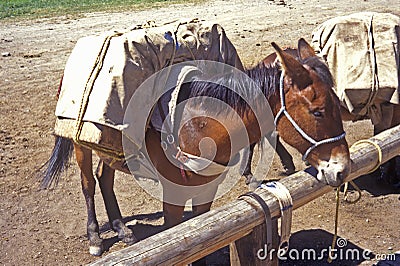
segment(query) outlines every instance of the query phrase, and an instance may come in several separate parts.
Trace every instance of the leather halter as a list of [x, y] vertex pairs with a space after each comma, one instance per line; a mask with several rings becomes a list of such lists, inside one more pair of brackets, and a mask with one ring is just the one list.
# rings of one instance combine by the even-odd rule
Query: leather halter
[[280, 85], [279, 89], [280, 91], [280, 95], [281, 107], [275, 118], [274, 123], [276, 127], [278, 122], [278, 121], [282, 115], [286, 116], [286, 117], [292, 125], [301, 136], [305, 139], [312, 144], [306, 151], [302, 157], [302, 159], [304, 162], [307, 158], [310, 152], [319, 146], [325, 144], [332, 143], [338, 141], [342, 139], [346, 136], [345, 132], [335, 137], [325, 139], [318, 141], [315, 140], [311, 137], [303, 130], [301, 128], [294, 120], [290, 115], [287, 110], [286, 108], [284, 88], [284, 73], [282, 70], [280, 77]]

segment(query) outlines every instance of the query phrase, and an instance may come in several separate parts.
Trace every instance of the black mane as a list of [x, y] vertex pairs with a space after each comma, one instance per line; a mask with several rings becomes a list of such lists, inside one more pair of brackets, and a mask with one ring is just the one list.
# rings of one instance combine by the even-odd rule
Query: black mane
[[279, 82], [281, 71], [277, 65], [272, 67], [265, 67], [263, 63], [260, 63], [260, 64], [253, 68], [246, 70], [246, 73], [257, 85], [260, 88], [267, 99], [272, 95], [275, 94], [276, 90], [279, 86]]
[[305, 60], [300, 60], [299, 59], [300, 63], [307, 65], [317, 72], [318, 76], [322, 79], [323, 82], [327, 84], [332, 88], [334, 87], [334, 82], [333, 77], [326, 63], [322, 61], [319, 57], [315, 56], [311, 56], [313, 57], [306, 58]]
[[211, 97], [219, 100], [225, 103], [241, 114], [245, 112], [248, 108], [248, 105], [244, 99], [237, 93], [234, 91], [240, 91], [245, 96], [244, 98], [253, 100], [260, 95], [260, 90], [267, 99], [273, 94], [274, 94], [279, 85], [279, 79], [280, 71], [277, 66], [275, 67], [265, 67], [262, 65], [258, 65], [255, 67], [244, 72], [248, 75], [232, 73], [221, 75], [216, 75], [206, 80], [195, 80], [191, 82], [189, 98], [200, 96]]
[[[279, 81], [281, 72], [279, 64], [267, 67], [266, 68], [262, 62], [260, 64], [250, 69], [245, 70], [246, 75], [239, 75], [235, 72], [227, 74], [219, 74], [205, 80], [196, 79], [191, 82], [189, 98], [200, 96], [211, 97], [219, 100], [225, 103], [242, 115], [249, 107], [245, 100], [237, 93], [234, 91], [239, 91], [243, 94], [245, 99], [250, 99], [256, 101], [256, 97], [260, 95], [260, 89], [264, 96], [268, 99], [274, 94], [279, 87]], [[300, 63], [308, 66], [315, 70], [324, 83], [328, 84], [331, 88], [334, 87], [334, 83], [332, 75], [327, 65], [318, 57], [314, 56], [303, 60], [296, 58]], [[200, 104], [200, 102], [195, 103]], [[209, 110], [213, 111], [217, 110]]]

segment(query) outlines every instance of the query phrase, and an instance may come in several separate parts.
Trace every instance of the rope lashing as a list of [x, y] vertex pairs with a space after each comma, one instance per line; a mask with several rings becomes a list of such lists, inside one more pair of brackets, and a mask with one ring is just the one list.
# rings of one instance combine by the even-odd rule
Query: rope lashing
[[116, 33], [118, 32], [108, 35], [104, 38], [102, 46], [97, 56], [94, 64], [88, 79], [86, 83], [80, 104], [75, 126], [74, 131], [73, 141], [79, 144], [82, 144], [80, 140], [80, 135], [82, 131], [83, 125], [83, 119], [87, 109], [89, 101], [89, 97], [93, 89], [94, 84], [103, 66], [104, 60], [113, 37], [119, 36], [123, 33]]
[[[348, 203], [354, 204], [355, 203], [359, 201], [361, 197], [361, 191], [359, 187], [352, 181], [351, 181], [344, 183], [344, 200]], [[378, 161], [374, 168], [370, 170], [367, 174], [368, 174], [372, 173], [378, 169], [382, 162], [382, 151], [379, 145], [372, 141], [367, 139], [363, 139], [356, 142], [351, 146], [350, 150], [354, 149], [354, 147], [362, 143], [369, 144], [373, 145], [376, 149], [378, 153]], [[347, 195], [348, 197], [348, 183], [350, 183], [357, 192], [358, 193], [358, 197], [353, 201], [348, 200]]]
[[382, 162], [383, 156], [382, 151], [379, 145], [376, 143], [368, 139], [363, 139], [358, 141], [357, 141], [351, 146], [350, 150], [352, 149], [359, 144], [365, 143], [366, 144], [370, 144], [375, 147], [378, 153], [378, 161], [377, 163], [372, 170], [371, 170], [366, 174], [369, 174], [377, 170], [381, 164]]

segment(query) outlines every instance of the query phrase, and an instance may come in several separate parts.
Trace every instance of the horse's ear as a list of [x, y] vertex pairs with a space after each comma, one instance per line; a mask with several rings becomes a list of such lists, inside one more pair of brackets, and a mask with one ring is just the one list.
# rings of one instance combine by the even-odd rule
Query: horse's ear
[[300, 38], [298, 42], [298, 50], [299, 58], [302, 60], [304, 60], [310, 57], [312, 57], [316, 56], [315, 52], [314, 50], [304, 38]]
[[308, 70], [303, 67], [301, 63], [297, 61], [294, 57], [287, 53], [282, 50], [276, 43], [272, 42], [271, 44], [274, 48], [278, 57], [279, 61], [280, 61], [284, 72], [287, 77], [291, 78], [292, 82], [297, 85], [299, 89], [303, 89], [310, 85], [313, 82], [309, 74]]

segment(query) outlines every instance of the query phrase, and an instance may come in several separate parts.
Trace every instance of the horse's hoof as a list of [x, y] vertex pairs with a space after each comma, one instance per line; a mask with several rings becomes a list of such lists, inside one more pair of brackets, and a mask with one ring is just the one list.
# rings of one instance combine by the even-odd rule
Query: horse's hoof
[[285, 169], [285, 171], [283, 173], [284, 175], [289, 176], [295, 173], [295, 169]]
[[90, 246], [89, 249], [89, 253], [94, 256], [101, 256], [102, 252], [103, 252], [102, 247], [103, 246]]
[[138, 241], [136, 237], [132, 234], [131, 236], [125, 236], [122, 240], [125, 244], [130, 245], [131, 245], [137, 242]]
[[253, 176], [251, 173], [249, 174], [242, 175], [245, 177], [245, 184], [248, 185], [253, 181]]
[[256, 190], [258, 188], [259, 184], [259, 182], [255, 182], [257, 181], [253, 182], [250, 182], [248, 185], [249, 190], [252, 191]]

